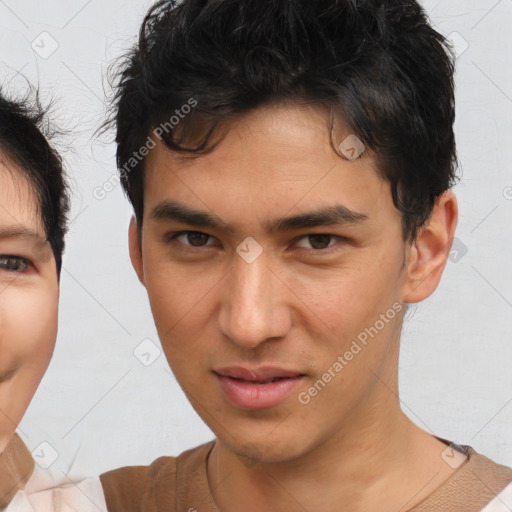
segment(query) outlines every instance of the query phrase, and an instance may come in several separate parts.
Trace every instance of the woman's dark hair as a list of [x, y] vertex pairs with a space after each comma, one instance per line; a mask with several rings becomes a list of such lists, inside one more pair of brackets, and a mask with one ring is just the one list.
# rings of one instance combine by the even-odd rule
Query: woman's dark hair
[[46, 122], [46, 114], [39, 101], [37, 93], [32, 92], [33, 100], [25, 99], [19, 101], [5, 97], [0, 90], [0, 153], [17, 165], [32, 187], [39, 201], [39, 209], [47, 239], [51, 246], [55, 257], [58, 275], [60, 275], [64, 245], [64, 237], [67, 230], [67, 217], [69, 210], [69, 195], [60, 155], [49, 143], [43, 132]]
[[141, 27], [138, 44], [128, 53], [118, 73], [111, 123], [116, 125], [117, 161], [123, 187], [131, 202], [140, 226], [143, 214], [144, 158], [133, 158], [147, 143], [148, 135], [156, 133], [169, 149], [191, 158], [213, 151], [223, 138], [215, 136], [220, 122], [265, 105], [286, 102], [316, 104], [329, 108], [332, 148], [334, 119], [340, 115], [352, 131], [375, 155], [380, 175], [390, 182], [394, 204], [401, 211], [404, 240], [414, 240], [418, 229], [429, 217], [437, 197], [455, 184], [457, 163], [453, 125], [455, 117], [454, 80], [455, 55], [448, 41], [430, 26], [426, 13], [415, 0], [185, 0], [181, 3], [171, 0], [156, 2], [148, 12]]

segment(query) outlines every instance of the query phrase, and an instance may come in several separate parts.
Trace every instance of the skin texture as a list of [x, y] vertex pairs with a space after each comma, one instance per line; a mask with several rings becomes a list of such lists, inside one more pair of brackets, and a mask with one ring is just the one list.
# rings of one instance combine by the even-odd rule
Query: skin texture
[[38, 202], [32, 188], [14, 163], [2, 157], [0, 161], [0, 358], [0, 452], [4, 450], [26, 410], [46, 370], [52, 355], [56, 338], [59, 289], [56, 265], [52, 250], [46, 238], [38, 207]]
[[[219, 438], [208, 461], [208, 479], [216, 502], [223, 512], [244, 511], [338, 510], [341, 502], [344, 510], [407, 510], [442, 484], [454, 471], [440, 458], [445, 445], [413, 424], [402, 412], [398, 398], [398, 363], [400, 328], [406, 303], [418, 302], [430, 296], [440, 282], [457, 222], [457, 203], [452, 191], [440, 196], [433, 214], [413, 244], [403, 244], [400, 214], [393, 204], [389, 184], [378, 177], [369, 150], [354, 162], [340, 157], [330, 147], [326, 112], [312, 106], [282, 105], [258, 109], [226, 124], [226, 138], [212, 154], [184, 162], [159, 143], [147, 158], [141, 239], [134, 219], [129, 230], [131, 261], [149, 296], [153, 315], [170, 366], [192, 405]], [[301, 387], [278, 406], [256, 411], [234, 407], [224, 396], [213, 370], [225, 366], [257, 367], [268, 364], [307, 375]], [[266, 232], [265, 221], [338, 204], [368, 215], [368, 219], [355, 225], [315, 227], [276, 233]], [[305, 406], [297, 395], [308, 390], [348, 350], [358, 334], [374, 324], [396, 303], [402, 310]], [[154, 207], [169, 199], [220, 217], [233, 231], [198, 227], [153, 217]], [[250, 265], [235, 250], [246, 237], [253, 237], [264, 250]], [[173, 234], [188, 230], [209, 234], [195, 242], [185, 235], [170, 239]], [[334, 136], [337, 145], [351, 133], [339, 125]], [[307, 237], [320, 234], [334, 236], [326, 241]]]

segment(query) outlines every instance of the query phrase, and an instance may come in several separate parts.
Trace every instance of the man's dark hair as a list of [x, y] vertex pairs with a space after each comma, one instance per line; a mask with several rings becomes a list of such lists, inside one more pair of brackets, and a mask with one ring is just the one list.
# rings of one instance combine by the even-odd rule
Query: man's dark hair
[[64, 237], [67, 230], [67, 215], [69, 211], [69, 195], [62, 164], [62, 159], [56, 150], [51, 146], [42, 130], [46, 123], [46, 113], [39, 101], [37, 93], [32, 93], [33, 99], [16, 100], [5, 97], [0, 89], [0, 155], [10, 160], [17, 165], [32, 187], [39, 202], [39, 210], [47, 239], [51, 246], [55, 257], [58, 275], [60, 275], [64, 245]]
[[[455, 55], [448, 41], [430, 26], [426, 13], [415, 0], [185, 0], [181, 3], [171, 0], [156, 2], [148, 12], [141, 27], [138, 44], [130, 51], [119, 72], [111, 122], [116, 124], [117, 161], [123, 187], [132, 204], [140, 226], [143, 214], [144, 159], [133, 160], [133, 155], [147, 144], [147, 137], [161, 126], [158, 134], [169, 149], [191, 158], [213, 151], [222, 140], [218, 135], [220, 122], [265, 105], [293, 102], [327, 107], [330, 113], [330, 139], [334, 151], [333, 126], [337, 115], [347, 123], [351, 131], [375, 154], [379, 174], [390, 182], [394, 204], [402, 213], [402, 228], [404, 241], [415, 239], [418, 228], [429, 218], [437, 197], [455, 184], [457, 163], [453, 125], [455, 117], [454, 80]], [[180, 119], [174, 130], [169, 120], [177, 113]], [[184, 108], [195, 101], [195, 109]]]

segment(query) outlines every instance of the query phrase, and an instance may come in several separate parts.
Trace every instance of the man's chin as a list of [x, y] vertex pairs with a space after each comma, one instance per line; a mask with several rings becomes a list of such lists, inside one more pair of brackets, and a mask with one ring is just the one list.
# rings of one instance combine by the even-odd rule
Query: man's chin
[[291, 462], [301, 457], [304, 453], [305, 446], [297, 439], [284, 439], [280, 440], [276, 438], [270, 439], [266, 439], [262, 438], [261, 440], [252, 439], [245, 442], [241, 440], [238, 442], [232, 440], [228, 443], [220, 439], [216, 439], [230, 455], [233, 455], [247, 467], [252, 468], [262, 464], [275, 464]]

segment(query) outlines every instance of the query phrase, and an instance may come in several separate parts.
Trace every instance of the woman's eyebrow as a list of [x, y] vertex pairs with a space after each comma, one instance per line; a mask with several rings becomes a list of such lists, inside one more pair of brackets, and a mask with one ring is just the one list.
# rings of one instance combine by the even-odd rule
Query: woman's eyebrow
[[40, 233], [31, 229], [21, 226], [11, 226], [9, 227], [0, 227], [0, 240], [6, 239], [19, 238], [25, 238], [34, 239], [40, 241], [46, 241], [46, 237]]

